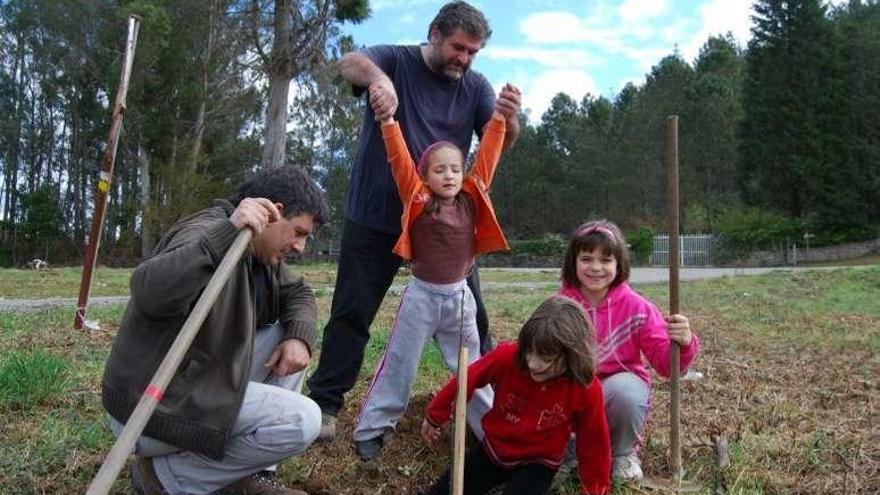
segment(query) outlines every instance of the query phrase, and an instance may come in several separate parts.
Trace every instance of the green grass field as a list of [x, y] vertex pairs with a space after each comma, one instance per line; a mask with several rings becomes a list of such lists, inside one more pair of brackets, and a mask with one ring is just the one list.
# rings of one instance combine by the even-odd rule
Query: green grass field
[[[755, 494], [874, 494], [880, 490], [880, 445], [877, 434], [880, 393], [880, 266], [816, 272], [783, 273], [683, 283], [681, 308], [702, 340], [702, 353], [694, 368], [704, 374], [703, 380], [682, 382], [682, 443], [685, 478], [702, 485], [702, 493]], [[55, 309], [29, 313], [0, 312], [0, 494], [82, 493], [112, 444], [100, 405], [99, 386], [103, 365], [122, 313], [122, 307], [92, 307], [88, 317], [103, 322], [99, 331], [73, 331], [71, 309]], [[334, 444], [312, 447], [304, 456], [287, 461], [279, 469], [286, 482], [318, 494], [409, 494], [431, 482], [449, 463], [451, 448], [430, 449], [417, 436], [421, 410], [430, 393], [449, 377], [434, 348], [427, 349], [409, 412], [388, 444], [381, 464], [366, 466], [357, 461], [350, 443], [352, 422], [390, 328], [398, 299], [389, 295], [376, 318], [363, 372], [340, 418], [341, 436]], [[553, 289], [534, 290], [495, 290], [485, 296], [495, 340], [513, 338], [528, 315]], [[653, 410], [641, 456], [646, 474], [668, 478], [668, 386], [658, 377], [654, 382]], [[75, 269], [53, 269], [54, 275], [41, 273], [35, 284], [33, 272], [0, 271], [4, 296], [9, 297], [8, 287], [16, 287], [15, 297], [75, 296], [79, 281]], [[101, 270], [95, 279], [107, 284], [92, 295], [126, 294], [128, 270]], [[730, 441], [730, 466], [717, 467], [712, 439], [721, 436]], [[304, 269], [316, 287], [332, 283], [333, 276], [328, 266]], [[498, 272], [497, 277], [526, 281], [553, 281], [556, 272], [530, 274]], [[666, 307], [666, 286], [637, 286], [662, 309]], [[126, 470], [114, 486], [113, 493], [133, 494]], [[615, 486], [615, 495], [654, 493], [641, 486]], [[318, 297], [320, 326], [329, 313], [329, 296]], [[573, 481], [567, 480], [554, 491], [558, 494], [577, 494]], [[483, 281], [499, 281], [485, 269]]]
[[[39, 271], [20, 269], [0, 269], [0, 296], [10, 299], [37, 298], [74, 298], [78, 297], [82, 274], [81, 267], [59, 267]], [[98, 267], [93, 274], [91, 296], [124, 296], [129, 294], [129, 280], [132, 268], [116, 268]], [[481, 268], [481, 282], [511, 283], [520, 282], [554, 282], [559, 280], [558, 270], [552, 269], [524, 272], [487, 268]], [[317, 264], [295, 264], [291, 265], [296, 272], [302, 274], [314, 289], [320, 290], [333, 287], [336, 276], [336, 266], [325, 263]], [[408, 276], [406, 270], [402, 268], [394, 280], [394, 284], [405, 284]]]

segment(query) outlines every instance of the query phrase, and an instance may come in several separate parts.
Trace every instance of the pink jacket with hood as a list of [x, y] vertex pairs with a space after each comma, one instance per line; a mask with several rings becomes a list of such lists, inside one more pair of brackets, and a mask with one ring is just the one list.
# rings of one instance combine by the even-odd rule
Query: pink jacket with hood
[[[671, 343], [667, 331], [667, 324], [659, 310], [650, 302], [631, 288], [625, 281], [609, 291], [594, 308], [578, 288], [564, 284], [559, 293], [580, 303], [586, 311], [595, 327], [597, 347], [596, 346], [597, 375], [601, 381], [614, 374], [627, 371], [634, 373], [644, 381], [650, 385], [650, 375], [643, 362], [641, 355], [644, 354], [651, 366], [662, 376], [668, 377], [670, 373], [669, 347]], [[699, 340], [694, 332], [690, 346], [681, 347], [680, 356], [681, 371], [686, 370], [694, 360], [699, 350]]]

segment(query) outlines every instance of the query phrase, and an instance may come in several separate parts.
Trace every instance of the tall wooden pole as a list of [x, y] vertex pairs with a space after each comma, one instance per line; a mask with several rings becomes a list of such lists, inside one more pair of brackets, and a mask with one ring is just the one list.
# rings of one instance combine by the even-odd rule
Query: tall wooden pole
[[462, 495], [464, 488], [464, 465], [466, 428], [467, 384], [468, 348], [461, 342], [458, 357], [458, 373], [457, 394], [455, 406], [455, 426], [454, 449], [452, 480], [452, 495]]
[[248, 227], [239, 232], [205, 288], [143, 393], [139, 401], [88, 489], [85, 495], [106, 495], [109, 491], [156, 407], [160, 402], [165, 391], [216, 299], [234, 270], [252, 237], [252, 232]]
[[86, 252], [83, 264], [83, 272], [73, 328], [80, 329], [84, 324], [92, 277], [96, 263], [101, 233], [105, 217], [107, 198], [109, 192], [115, 161], [118, 142], [122, 126], [123, 116], [126, 106], [126, 99], [141, 18], [132, 14], [129, 18], [127, 40], [121, 76], [113, 109], [111, 127], [108, 140], [101, 159], [101, 170], [95, 197], [95, 207], [91, 229], [85, 248]]
[[[679, 167], [678, 144], [678, 115], [672, 115], [667, 118], [666, 139], [667, 192], [669, 249], [668, 254], [669, 278], [669, 310], [671, 315], [679, 313]], [[674, 482], [681, 482], [680, 410], [680, 345], [673, 341], [670, 350], [670, 464]]]

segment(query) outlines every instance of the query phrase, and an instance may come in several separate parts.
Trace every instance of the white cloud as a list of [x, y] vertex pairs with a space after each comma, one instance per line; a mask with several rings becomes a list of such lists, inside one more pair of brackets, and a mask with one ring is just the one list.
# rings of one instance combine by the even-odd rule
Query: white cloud
[[416, 21], [416, 17], [414, 13], [410, 12], [411, 13], [405, 14], [399, 18], [399, 22], [402, 24], [414, 24]]
[[561, 92], [570, 95], [575, 101], [579, 101], [588, 93], [595, 95], [600, 94], [594, 79], [588, 74], [582, 71], [559, 69], [544, 72], [525, 83], [523, 87], [523, 108], [529, 109], [534, 120], [538, 119], [548, 109], [553, 97]]
[[699, 7], [699, 14], [701, 26], [695, 35], [686, 43], [681, 46], [682, 54], [687, 61], [693, 61], [699, 53], [699, 50], [709, 37], [715, 35], [721, 35], [731, 32], [740, 44], [745, 43], [750, 37], [752, 6], [752, 0], [710, 0]]
[[549, 49], [529, 47], [496, 47], [490, 46], [480, 51], [480, 57], [501, 61], [524, 61], [533, 62], [545, 67], [558, 68], [586, 67], [600, 65], [600, 61], [593, 57], [584, 49], [573, 48], [569, 49]]
[[527, 43], [549, 44], [554, 43], [563, 43], [585, 41], [590, 41], [592, 38], [580, 18], [570, 12], [540, 12], [528, 15], [520, 21], [520, 30], [525, 36]]
[[644, 74], [640, 76], [629, 76], [625, 77], [618, 82], [618, 87], [614, 89], [613, 94], [619, 94], [622, 89], [629, 83], [631, 83], [637, 87], [641, 86], [645, 84], [646, 78]]
[[673, 53], [673, 47], [656, 47], [644, 48], [624, 47], [621, 52], [628, 58], [636, 62], [639, 69], [647, 71], [656, 64], [664, 57]]
[[667, 5], [665, 0], [625, 0], [619, 7], [618, 12], [621, 19], [628, 22], [658, 16], [666, 11]]
[[625, 57], [638, 63], [640, 68], [648, 69], [662, 57], [671, 53], [673, 48], [671, 43], [658, 47], [657, 39], [664, 39], [666, 27], [642, 17], [641, 22], [623, 22], [615, 18], [614, 11], [603, 10], [604, 24], [599, 24], [599, 19], [595, 13], [587, 19], [582, 19], [572, 13], [560, 11], [534, 13], [525, 17], [520, 23], [520, 30], [524, 34], [526, 43], [545, 45], [549, 44], [566, 45], [568, 49], [576, 48], [592, 55], [592, 59], [599, 60], [609, 57]]

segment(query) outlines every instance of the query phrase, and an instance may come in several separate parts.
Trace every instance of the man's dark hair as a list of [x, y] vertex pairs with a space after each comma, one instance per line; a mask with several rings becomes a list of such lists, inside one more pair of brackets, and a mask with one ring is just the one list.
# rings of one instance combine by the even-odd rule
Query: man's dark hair
[[444, 5], [429, 25], [428, 34], [428, 40], [434, 28], [438, 29], [443, 38], [452, 35], [458, 28], [472, 36], [478, 37], [484, 41], [488, 41], [492, 34], [492, 31], [487, 20], [482, 12], [464, 1], [453, 1]]
[[249, 197], [253, 198], [262, 197], [268, 199], [274, 203], [280, 203], [284, 206], [283, 217], [288, 218], [302, 214], [309, 214], [314, 216], [315, 223], [324, 224], [329, 218], [329, 209], [324, 194], [315, 183], [302, 168], [294, 166], [283, 167], [259, 170], [246, 181], [239, 186], [236, 191], [228, 200], [237, 207], [241, 200]]

